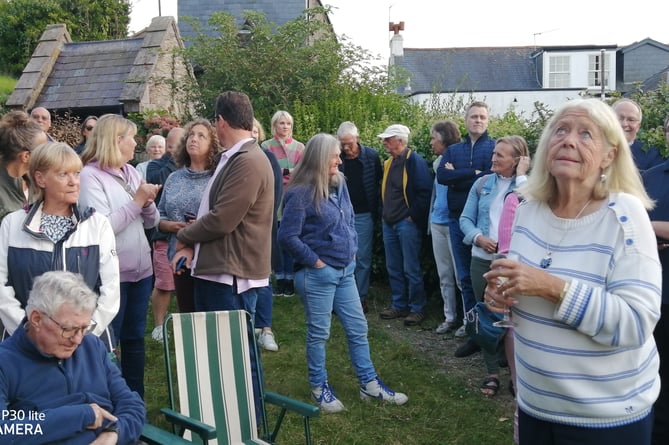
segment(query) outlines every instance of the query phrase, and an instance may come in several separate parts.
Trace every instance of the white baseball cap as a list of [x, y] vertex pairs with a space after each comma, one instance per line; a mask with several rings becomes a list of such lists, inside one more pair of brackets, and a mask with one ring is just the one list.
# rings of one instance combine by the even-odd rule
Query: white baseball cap
[[397, 136], [402, 137], [408, 138], [410, 132], [409, 128], [403, 125], [399, 124], [393, 124], [385, 129], [383, 133], [378, 134], [378, 138], [384, 139]]

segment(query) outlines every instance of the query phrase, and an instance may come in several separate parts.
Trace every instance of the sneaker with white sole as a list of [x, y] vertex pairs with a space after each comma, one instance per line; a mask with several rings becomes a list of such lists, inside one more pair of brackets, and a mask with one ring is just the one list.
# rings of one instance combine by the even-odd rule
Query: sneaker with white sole
[[402, 405], [408, 401], [408, 397], [406, 394], [393, 391], [385, 385], [381, 379], [378, 376], [360, 388], [360, 395], [363, 400], [372, 399], [378, 399], [387, 402], [399, 405]]
[[337, 413], [345, 410], [344, 406], [337, 398], [330, 384], [326, 381], [319, 387], [312, 387], [311, 394], [321, 410], [326, 413]]
[[465, 325], [461, 325], [460, 328], [457, 329], [454, 335], [457, 338], [463, 338], [467, 336]]
[[162, 343], [163, 341], [163, 335], [162, 326], [156, 326], [152, 331], [151, 336], [153, 340]]
[[443, 321], [434, 331], [438, 334], [444, 334], [449, 333], [453, 331], [455, 327], [455, 323], [453, 322]]
[[268, 351], [277, 351], [279, 349], [274, 337], [274, 333], [272, 331], [268, 331], [262, 330], [258, 338], [258, 344], [264, 349]]

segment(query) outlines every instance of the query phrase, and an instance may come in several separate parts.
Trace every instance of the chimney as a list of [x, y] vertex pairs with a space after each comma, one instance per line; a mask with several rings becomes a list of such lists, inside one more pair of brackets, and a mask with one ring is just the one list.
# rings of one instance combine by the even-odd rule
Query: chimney
[[393, 31], [393, 35], [390, 41], [390, 65], [393, 65], [395, 57], [403, 57], [403, 37], [399, 33], [399, 31], [403, 31], [405, 23], [402, 21], [398, 23], [390, 22], [389, 25], [389, 31]]

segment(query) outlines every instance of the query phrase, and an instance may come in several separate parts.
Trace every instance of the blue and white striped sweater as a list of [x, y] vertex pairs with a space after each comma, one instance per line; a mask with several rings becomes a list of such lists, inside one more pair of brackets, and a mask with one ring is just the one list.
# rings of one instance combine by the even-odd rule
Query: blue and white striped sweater
[[546, 421], [590, 427], [610, 427], [634, 422], [648, 414], [659, 392], [660, 384], [658, 375], [659, 361], [653, 337], [653, 330], [660, 314], [661, 268], [658, 258], [655, 237], [645, 210], [637, 198], [624, 194], [612, 194], [597, 212], [575, 220], [557, 218], [545, 204], [530, 200], [523, 203], [517, 209], [510, 251], [520, 254], [523, 262], [537, 268], [548, 251], [552, 251], [552, 263], [545, 271], [570, 282], [569, 289], [560, 307], [542, 298], [518, 296], [519, 304], [514, 307], [516, 361], [518, 384], [518, 405], [528, 414]]

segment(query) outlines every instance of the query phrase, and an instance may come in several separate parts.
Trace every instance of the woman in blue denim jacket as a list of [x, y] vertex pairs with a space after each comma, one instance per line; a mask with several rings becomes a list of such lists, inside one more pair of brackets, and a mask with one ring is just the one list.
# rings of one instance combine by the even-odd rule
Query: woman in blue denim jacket
[[[527, 180], [525, 174], [529, 168], [529, 150], [526, 142], [521, 136], [507, 136], [497, 140], [492, 157], [492, 174], [481, 177], [472, 186], [459, 221], [464, 237], [464, 243], [472, 245], [472, 256], [470, 270], [473, 290], [477, 301], [482, 301], [486, 283], [483, 274], [489, 270], [492, 256], [497, 250], [497, 241], [498, 227], [505, 197], [509, 192]], [[483, 353], [488, 375], [484, 380], [480, 388], [483, 395], [490, 397], [495, 395], [499, 389], [499, 371], [498, 354], [490, 354], [484, 350]]]
[[321, 133], [311, 138], [307, 144], [302, 159], [293, 172], [285, 194], [283, 218], [278, 233], [278, 239], [283, 249], [287, 250], [296, 262], [295, 286], [305, 308], [307, 328], [306, 349], [309, 381], [313, 397], [323, 412], [334, 413], [344, 410], [344, 406], [336, 397], [327, 379], [325, 344], [329, 338], [333, 311], [337, 315], [343, 327], [348, 343], [350, 357], [360, 385], [360, 395], [362, 399], [377, 399], [402, 406], [408, 399], [407, 395], [390, 390], [378, 376], [371, 360], [367, 335], [368, 327], [361, 305], [354, 277], [357, 237], [354, 224], [354, 214], [343, 174], [337, 169], [341, 163], [339, 142], [333, 136]]

